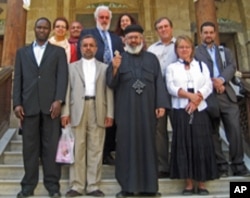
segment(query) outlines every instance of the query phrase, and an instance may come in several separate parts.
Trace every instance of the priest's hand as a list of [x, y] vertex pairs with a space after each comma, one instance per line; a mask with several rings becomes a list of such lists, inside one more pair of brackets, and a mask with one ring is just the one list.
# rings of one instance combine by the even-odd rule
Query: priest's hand
[[165, 109], [163, 108], [157, 108], [155, 111], [157, 119], [158, 118], [163, 117], [165, 113]]
[[118, 51], [116, 50], [114, 54], [115, 54], [115, 55], [112, 61], [113, 71], [113, 76], [115, 76], [119, 68], [121, 63], [122, 57]]

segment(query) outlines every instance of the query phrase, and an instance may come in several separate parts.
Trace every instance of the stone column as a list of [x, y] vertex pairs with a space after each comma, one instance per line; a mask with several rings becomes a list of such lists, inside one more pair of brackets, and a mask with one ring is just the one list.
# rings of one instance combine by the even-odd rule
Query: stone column
[[197, 0], [194, 2], [195, 6], [196, 23], [197, 27], [197, 38], [199, 44], [200, 42], [200, 25], [206, 21], [210, 21], [216, 24], [216, 36], [215, 43], [218, 44], [219, 44], [218, 26], [216, 13], [216, 9], [215, 5], [214, 0]]
[[[249, 0], [241, 0], [239, 3], [241, 12], [242, 24], [244, 24], [246, 31], [245, 35], [247, 51], [247, 57], [250, 57], [250, 22], [249, 18], [250, 8]], [[248, 64], [247, 68], [244, 69], [249, 71], [250, 65], [250, 58], [248, 58]]]
[[24, 46], [25, 42], [26, 28], [26, 23], [27, 11], [22, 7], [23, 5], [23, 1], [21, 0], [8, 0], [7, 3], [7, 12], [5, 26], [4, 40], [3, 47], [2, 61], [1, 66], [12, 66], [14, 63], [15, 58], [16, 50], [21, 47]]
[[144, 37], [147, 44], [149, 44], [153, 43], [154, 39], [154, 29], [152, 29], [153, 25], [152, 19], [154, 19], [152, 8], [155, 7], [152, 5], [155, 5], [155, 1], [149, 0], [140, 0], [141, 4], [143, 4], [140, 9], [140, 13], [143, 13], [144, 15]]

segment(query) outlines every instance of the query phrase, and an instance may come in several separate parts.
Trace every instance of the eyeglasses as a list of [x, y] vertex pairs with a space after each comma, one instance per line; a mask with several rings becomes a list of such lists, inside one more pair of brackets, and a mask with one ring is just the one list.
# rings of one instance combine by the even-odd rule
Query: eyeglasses
[[87, 47], [93, 48], [97, 46], [94, 44], [84, 44], [80, 47], [84, 48], [88, 48]]
[[140, 36], [127, 36], [126, 39], [131, 40], [135, 39], [136, 40], [140, 39], [142, 37]]
[[101, 16], [97, 17], [100, 19], [104, 19], [109, 20], [111, 18], [108, 16]]
[[189, 46], [178, 46], [177, 48], [182, 50], [185, 49], [191, 49], [191, 47]]
[[66, 28], [65, 26], [57, 25], [56, 24], [55, 28], [67, 29]]

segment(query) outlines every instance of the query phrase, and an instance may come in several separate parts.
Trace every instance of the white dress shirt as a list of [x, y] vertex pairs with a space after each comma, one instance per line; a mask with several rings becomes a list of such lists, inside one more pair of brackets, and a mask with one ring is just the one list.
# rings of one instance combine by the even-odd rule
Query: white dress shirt
[[[189, 99], [185, 98], [181, 98], [178, 96], [178, 92], [181, 88], [186, 91], [190, 85], [190, 81], [191, 82], [194, 89], [194, 93], [200, 92], [202, 94], [203, 98], [204, 99], [208, 97], [212, 91], [212, 89], [213, 89], [209, 71], [206, 65], [202, 62], [202, 72], [199, 63], [194, 58], [190, 64], [190, 69], [185, 71], [185, 67], [182, 60], [178, 60], [177, 62], [171, 64], [167, 67], [166, 76], [166, 80], [167, 88], [169, 92], [172, 97], [172, 107], [176, 109], [178, 109], [185, 108], [189, 102]], [[206, 101], [202, 100], [198, 107], [198, 111], [200, 111], [206, 108], [207, 106]]]
[[85, 96], [95, 96], [96, 89], [95, 86], [96, 67], [95, 60], [94, 58], [90, 59], [90, 60], [82, 58], [83, 62], [82, 69], [83, 67], [83, 71], [85, 82]]
[[38, 66], [40, 66], [41, 61], [45, 50], [48, 42], [46, 42], [42, 45], [41, 46], [36, 43], [38, 42], [34, 41], [33, 44], [33, 50], [35, 58], [37, 62]]

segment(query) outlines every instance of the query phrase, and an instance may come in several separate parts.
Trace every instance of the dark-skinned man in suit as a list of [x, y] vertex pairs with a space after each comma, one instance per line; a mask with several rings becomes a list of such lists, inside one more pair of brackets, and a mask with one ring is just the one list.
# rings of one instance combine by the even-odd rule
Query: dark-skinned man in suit
[[16, 117], [20, 119], [22, 126], [23, 155], [24, 169], [25, 173], [21, 183], [21, 191], [17, 194], [17, 198], [29, 197], [33, 195], [39, 179], [39, 158], [43, 168], [43, 180], [45, 188], [47, 189], [50, 197], [61, 197], [59, 180], [61, 175], [61, 170], [60, 165], [55, 162], [58, 141], [60, 136], [60, 121], [61, 107], [64, 102], [67, 88], [68, 78], [68, 67], [65, 52], [63, 48], [53, 45], [48, 42], [48, 38], [51, 30], [51, 23], [47, 18], [43, 17], [36, 20], [34, 28], [35, 40], [33, 43], [18, 50], [16, 55], [14, 79], [13, 98], [13, 106]]

